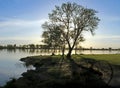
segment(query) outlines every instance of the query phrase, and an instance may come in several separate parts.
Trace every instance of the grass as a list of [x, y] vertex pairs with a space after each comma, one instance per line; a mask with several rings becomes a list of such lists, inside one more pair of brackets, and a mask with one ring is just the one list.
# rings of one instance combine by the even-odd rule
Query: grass
[[[72, 55], [72, 58], [76, 61], [78, 61], [82, 59], [83, 58], [93, 59], [98, 60], [103, 60], [107, 61], [112, 64], [115, 65], [120, 65], [120, 54], [86, 54], [84, 55]], [[37, 59], [36, 62], [38, 60], [39, 62], [39, 59], [49, 58], [53, 58], [53, 60], [58, 61], [60, 61], [58, 60], [62, 57], [60, 55], [57, 55], [53, 56], [34, 56], [30, 58], [34, 58]]]
[[116, 65], [120, 65], [120, 54], [98, 54], [90, 55], [92, 54], [89, 54], [85, 55], [72, 55], [72, 59], [73, 57], [75, 61], [76, 59], [76, 61], [81, 59], [82, 58], [86, 58], [98, 60], [103, 60], [107, 61], [112, 64]]

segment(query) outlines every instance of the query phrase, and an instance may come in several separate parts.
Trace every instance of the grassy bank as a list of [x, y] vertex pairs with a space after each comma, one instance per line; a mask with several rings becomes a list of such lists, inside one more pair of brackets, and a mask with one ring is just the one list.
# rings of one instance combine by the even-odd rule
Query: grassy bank
[[[85, 58], [88, 59], [93, 59], [99, 61], [99, 60], [103, 60], [108, 62], [114, 65], [120, 65], [120, 54], [86, 54], [84, 55], [72, 55], [72, 58], [75, 59], [73, 60], [77, 62], [82, 61], [80, 60]], [[37, 62], [38, 60], [38, 62], [42, 59], [49, 58], [58, 62], [59, 62], [59, 61], [62, 57], [59, 55], [55, 55], [57, 56], [36, 56], [28, 57], [28, 59], [27, 58], [26, 61], [24, 60], [26, 59], [22, 59], [20, 60], [27, 62], [25, 63], [29, 65], [30, 64], [33, 64]], [[31, 59], [31, 63], [30, 62], [28, 63], [27, 60], [29, 59], [30, 61]], [[34, 60], [35, 61], [32, 60], [33, 58]]]
[[77, 60], [75, 61], [79, 60], [83, 58], [86, 58], [98, 60], [103, 60], [107, 61], [112, 64], [116, 65], [120, 65], [120, 54], [91, 54], [93, 55], [89, 54], [87, 55], [75, 55], [71, 56], [75, 59], [73, 60]]
[[[105, 73], [102, 71], [107, 71], [111, 70], [106, 62], [106, 61], [112, 64], [113, 65], [119, 65], [120, 63], [120, 55], [118, 54], [106, 54], [102, 55], [72, 55], [72, 60], [62, 59], [63, 58], [59, 55], [51, 56], [34, 56], [23, 58], [20, 60], [26, 63], [24, 64], [27, 66], [32, 65], [37, 69], [33, 70], [29, 70], [21, 75], [24, 77], [21, 77], [18, 79], [17, 80], [13, 79], [12, 81], [8, 82], [6, 86], [3, 88], [103, 88], [101, 87], [107, 88], [111, 88], [111, 87], [107, 85], [107, 84], [110, 79], [111, 73]], [[104, 62], [103, 60], [105, 60], [105, 64]], [[103, 77], [104, 74], [104, 79]], [[107, 79], [107, 83], [106, 81]]]

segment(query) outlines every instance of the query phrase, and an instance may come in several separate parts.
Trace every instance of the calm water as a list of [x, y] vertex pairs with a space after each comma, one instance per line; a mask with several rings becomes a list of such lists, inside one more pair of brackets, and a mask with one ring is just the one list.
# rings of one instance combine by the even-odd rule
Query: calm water
[[20, 58], [33, 55], [38, 55], [35, 53], [30, 53], [18, 50], [15, 51], [11, 50], [13, 51], [9, 50], [0, 50], [0, 86], [3, 86], [6, 82], [12, 78], [16, 78], [20, 77], [23, 72], [24, 72], [28, 69], [30, 68], [26, 68], [21, 61], [19, 61]]
[[[51, 55], [52, 51], [44, 50], [10, 50], [2, 49], [4, 50], [0, 50], [0, 86], [6, 85], [5, 84], [6, 82], [12, 78], [19, 78], [23, 72], [28, 71], [26, 70], [31, 68], [26, 68], [23, 64], [23, 62], [19, 61], [19, 59], [24, 57], [36, 55]], [[120, 51], [89, 51], [91, 50], [79, 51], [79, 49], [76, 53], [77, 54], [116, 54], [120, 53]], [[55, 53], [60, 54], [62, 53], [60, 52], [59, 51], [59, 50]], [[75, 51], [73, 51], [74, 55], [75, 53]]]

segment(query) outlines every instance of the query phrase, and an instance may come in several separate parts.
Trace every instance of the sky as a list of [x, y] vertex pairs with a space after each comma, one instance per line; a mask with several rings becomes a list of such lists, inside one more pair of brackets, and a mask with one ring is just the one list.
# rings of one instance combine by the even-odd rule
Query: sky
[[41, 35], [43, 31], [42, 27], [41, 26], [48, 18], [48, 13], [52, 13], [51, 12], [55, 7], [55, 5], [60, 6], [61, 6], [62, 3], [69, 2], [74, 2], [85, 7], [94, 9], [99, 12], [96, 14], [99, 18], [101, 20], [99, 23], [98, 27], [95, 32], [95, 35], [93, 36], [89, 33], [88, 33], [84, 36], [86, 40], [80, 45], [86, 48], [92, 47], [99, 48], [110, 48], [108, 47], [116, 48], [120, 48], [120, 11], [119, 6], [120, 0], [0, 0], [0, 45], [13, 44], [33, 44], [31, 43], [40, 44], [41, 42]]

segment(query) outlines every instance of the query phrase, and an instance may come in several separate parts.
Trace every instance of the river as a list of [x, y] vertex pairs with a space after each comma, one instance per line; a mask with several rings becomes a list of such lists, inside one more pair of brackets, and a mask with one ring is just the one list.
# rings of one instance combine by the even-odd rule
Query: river
[[26, 52], [22, 50], [23, 51], [19, 50], [9, 50], [3, 49], [5, 50], [0, 50], [0, 86], [6, 85], [5, 84], [6, 82], [12, 78], [19, 78], [23, 72], [28, 71], [26, 70], [31, 68], [26, 68], [23, 64], [23, 62], [19, 61], [21, 57], [22, 58], [28, 56], [37, 55], [37, 53], [34, 53]]
[[[38, 55], [51, 55], [52, 51], [42, 50], [38, 49], [40, 50], [33, 50], [27, 49], [23, 50], [21, 49], [11, 50], [4, 49], [0, 50], [0, 86], [2, 86], [6, 84], [6, 82], [12, 78], [19, 78], [23, 72], [27, 71], [29, 69], [35, 69], [31, 67], [25, 67], [23, 62], [19, 61], [20, 59], [21, 58], [29, 56]], [[120, 53], [120, 51], [102, 51], [98, 50], [100, 51], [96, 50], [97, 51], [93, 50], [95, 51], [86, 50], [82, 51], [78, 50], [76, 53], [77, 54], [116, 54]], [[59, 50], [55, 53], [60, 54], [62, 53], [60, 52], [59, 51]], [[73, 54], [75, 54], [75, 50], [74, 52], [73, 50]], [[65, 53], [67, 53], [66, 51]]]

